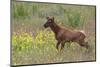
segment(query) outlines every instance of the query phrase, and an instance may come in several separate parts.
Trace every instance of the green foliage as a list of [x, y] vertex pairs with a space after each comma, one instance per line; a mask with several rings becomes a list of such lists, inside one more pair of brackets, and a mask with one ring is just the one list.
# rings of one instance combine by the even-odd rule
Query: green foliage
[[[83, 26], [85, 22], [89, 22], [88, 21], [87, 19], [92, 18], [94, 15], [94, 11], [95, 13], [94, 7], [77, 6], [67, 5], [51, 4], [52, 5], [46, 4], [31, 3], [23, 2], [13, 2], [12, 5], [12, 14], [13, 18], [19, 20], [23, 18], [26, 18], [22, 20], [25, 20], [27, 18], [28, 20], [32, 20], [33, 21], [32, 25], [34, 25], [34, 22], [37, 22], [32, 19], [36, 19], [34, 18], [38, 19], [42, 18], [41, 19], [38, 25], [40, 25], [42, 23], [41, 20], [48, 16], [53, 16], [57, 19], [55, 20], [59, 22], [57, 23], [62, 23], [66, 25], [74, 28], [78, 28]], [[17, 23], [19, 23], [18, 21]]]
[[74, 28], [81, 26], [83, 26], [84, 20], [83, 22], [84, 18], [85, 17], [82, 17], [80, 13], [74, 12], [69, 12], [67, 13], [68, 23], [69, 21], [68, 25], [73, 27]]
[[[13, 33], [12, 38], [12, 64], [15, 65], [26, 64], [24, 63], [31, 64], [36, 64], [49, 63], [62, 62], [66, 61], [64, 62], [69, 62], [79, 60], [77, 61], [84, 60], [86, 61], [87, 59], [90, 60], [92, 59], [93, 61], [95, 57], [95, 55], [91, 56], [87, 54], [88, 55], [84, 55], [84, 51], [86, 51], [86, 49], [84, 48], [79, 49], [79, 45], [78, 45], [75, 43], [66, 43], [64, 50], [61, 52], [56, 49], [56, 43], [53, 32], [52, 32], [45, 30], [38, 30], [36, 31], [37, 35], [34, 36], [31, 34], [23, 32], [18, 34], [17, 33]], [[88, 57], [86, 59], [86, 56], [90, 56]]]
[[28, 46], [33, 44], [33, 40], [32, 36], [27, 34], [28, 33], [22, 33], [21, 35], [17, 35], [15, 32], [12, 37], [12, 45], [13, 45], [15, 50], [19, 50], [28, 48], [30, 47]]
[[37, 13], [39, 8], [40, 7], [36, 4], [32, 4], [32, 11], [35, 16], [35, 13]]
[[[14, 47], [15, 51], [18, 50], [30, 48], [30, 46], [35, 45], [44, 45], [50, 43], [54, 44], [53, 43], [54, 39], [55, 40], [53, 36], [54, 36], [53, 32], [50, 32], [45, 30], [43, 31], [38, 31], [36, 36], [33, 38], [33, 36], [28, 34], [28, 33], [23, 32], [19, 35], [18, 35], [15, 33], [13, 33], [12, 40], [12, 44]], [[46, 34], [45, 35], [45, 33], [46, 33]]]
[[[24, 4], [16, 5], [18, 4], [13, 3], [13, 17], [17, 18], [21, 17], [26, 18], [24, 17], [28, 16], [27, 4], [25, 7]], [[16, 6], [16, 7], [15, 8], [15, 6]]]

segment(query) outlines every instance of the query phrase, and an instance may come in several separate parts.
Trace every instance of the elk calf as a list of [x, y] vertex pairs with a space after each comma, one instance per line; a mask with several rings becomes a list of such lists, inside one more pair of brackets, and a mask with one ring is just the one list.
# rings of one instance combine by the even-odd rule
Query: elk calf
[[69, 41], [73, 42], [77, 42], [80, 46], [87, 48], [90, 46], [88, 46], [88, 42], [85, 42], [85, 37], [86, 39], [85, 33], [84, 35], [83, 31], [78, 31], [74, 30], [76, 31], [68, 29], [60, 26], [55, 23], [54, 17], [47, 17], [47, 21], [44, 25], [45, 28], [50, 27], [53, 32], [54, 32], [56, 40], [57, 40], [57, 44], [56, 46], [57, 50], [58, 48], [61, 43], [61, 49], [59, 50], [62, 50], [64, 48], [65, 42], [71, 42]]

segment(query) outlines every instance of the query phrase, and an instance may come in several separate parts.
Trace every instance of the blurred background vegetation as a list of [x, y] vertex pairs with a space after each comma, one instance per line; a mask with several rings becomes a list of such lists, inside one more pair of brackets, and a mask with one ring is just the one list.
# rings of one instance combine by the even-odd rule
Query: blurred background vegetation
[[[95, 60], [95, 6], [91, 6], [73, 5], [57, 4], [43, 3], [25, 2], [20, 2], [12, 1], [11, 11], [12, 21], [12, 57], [12, 63], [13, 65], [28, 64], [35, 64], [48, 63], [65, 62], [83, 61], [86, 61]], [[88, 40], [90, 45], [92, 46], [91, 49], [90, 53], [86, 54], [85, 51], [85, 49], [80, 47], [78, 44], [74, 43], [70, 44], [66, 43], [66, 45], [62, 54], [57, 51], [55, 47], [56, 43], [53, 32], [50, 32], [52, 31], [48, 29], [44, 29], [43, 25], [46, 21], [46, 17], [48, 16], [54, 16], [56, 21], [57, 21], [56, 23], [62, 26], [64, 26], [68, 28], [82, 29], [82, 30], [86, 31], [88, 39], [87, 37], [87, 41]]]

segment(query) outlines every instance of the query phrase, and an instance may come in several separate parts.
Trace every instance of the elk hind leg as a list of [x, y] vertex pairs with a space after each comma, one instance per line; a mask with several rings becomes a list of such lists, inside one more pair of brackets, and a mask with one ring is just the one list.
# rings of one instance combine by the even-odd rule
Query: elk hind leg
[[60, 41], [58, 41], [56, 47], [57, 51], [60, 44]]
[[89, 47], [88, 42], [81, 41], [79, 42], [80, 46], [84, 47], [88, 49]]
[[63, 42], [61, 43], [61, 47], [60, 51], [64, 48], [65, 42]]

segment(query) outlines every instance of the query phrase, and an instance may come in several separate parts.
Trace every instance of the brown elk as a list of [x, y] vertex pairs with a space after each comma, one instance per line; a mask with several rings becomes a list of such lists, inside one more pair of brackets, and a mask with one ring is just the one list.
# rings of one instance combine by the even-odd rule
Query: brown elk
[[59, 50], [62, 50], [64, 48], [65, 42], [76, 42], [81, 46], [86, 48], [90, 47], [88, 46], [88, 42], [85, 42], [86, 35], [81, 31], [73, 30], [65, 28], [60, 26], [55, 23], [54, 17], [47, 17], [47, 21], [44, 25], [45, 28], [50, 27], [53, 32], [54, 32], [56, 40], [57, 40], [57, 44], [56, 46], [57, 50], [58, 48], [61, 43], [61, 49]]

